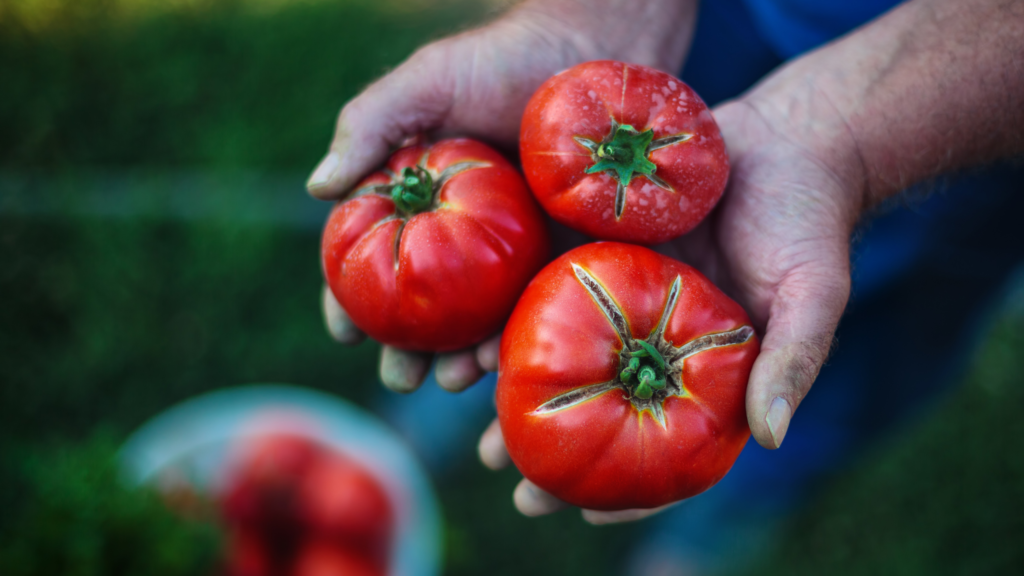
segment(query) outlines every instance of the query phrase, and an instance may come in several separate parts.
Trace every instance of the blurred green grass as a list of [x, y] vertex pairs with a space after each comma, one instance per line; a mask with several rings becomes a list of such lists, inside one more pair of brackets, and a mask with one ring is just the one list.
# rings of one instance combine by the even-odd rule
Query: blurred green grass
[[59, 5], [40, 32], [30, 10], [0, 13], [0, 168], [50, 167], [63, 164], [246, 167], [262, 169], [307, 169], [325, 152], [340, 105], [427, 40], [456, 30], [486, 15], [487, 2], [449, 0], [435, 3], [359, 0], [276, 3], [229, 0], [179, 2], [179, 9], [152, 9], [124, 15], [127, 0], [21, 0], [21, 4]]
[[[402, 6], [396, 0], [249, 4], [235, 0], [180, 1], [174, 7], [124, 13], [125, 0], [50, 0], [44, 21], [0, 7], [0, 303], [0, 448], [9, 456], [48, 442], [73, 446], [100, 426], [123, 435], [174, 403], [209, 389], [251, 382], [279, 381], [324, 389], [368, 407], [379, 392], [375, 379], [376, 345], [347, 349], [331, 343], [319, 318], [318, 232], [305, 207], [301, 180], [326, 147], [337, 111], [343, 102], [425, 41], [484, 18], [486, 6], [472, 0]], [[758, 573], [943, 574], [1005, 573], [1021, 568], [1024, 536], [1024, 431], [1017, 414], [1024, 401], [1024, 314], [1008, 310], [986, 342], [965, 385], [894, 442], [877, 448], [825, 486], [803, 512], [785, 526], [779, 550], [754, 561]], [[516, 472], [488, 473], [468, 454], [453, 470], [437, 480], [448, 526], [448, 574], [618, 574], [638, 526], [591, 529], [571, 511], [534, 521], [516, 515], [509, 500]], [[2, 457], [0, 504], [7, 511], [19, 504], [10, 488], [18, 472]], [[213, 177], [187, 194], [167, 182], [195, 169]], [[297, 219], [250, 217], [281, 212], [276, 194], [295, 196]], [[120, 185], [116, 175], [140, 170], [149, 175]], [[222, 188], [211, 208], [201, 195]], [[15, 516], [0, 513], [0, 527]]]

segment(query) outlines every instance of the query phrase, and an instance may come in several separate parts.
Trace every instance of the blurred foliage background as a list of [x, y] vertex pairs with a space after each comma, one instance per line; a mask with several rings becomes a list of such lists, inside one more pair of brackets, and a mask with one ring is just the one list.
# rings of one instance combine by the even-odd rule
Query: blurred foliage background
[[[40, 453], [71, 466], [96, 447], [84, 441], [102, 428], [117, 441], [172, 404], [213, 388], [252, 382], [287, 382], [329, 391], [374, 410], [388, 400], [375, 380], [376, 348], [371, 342], [350, 350], [333, 344], [322, 328], [319, 311], [318, 231], [328, 208], [305, 197], [303, 179], [325, 149], [340, 105], [423, 43], [485, 19], [494, 5], [472, 0], [419, 1], [381, 0], [1, 0], [0, 5], [0, 502], [0, 547], [31, 525], [41, 467], [24, 464]], [[763, 558], [749, 560], [759, 573], [983, 573], [1021, 566], [1020, 538], [1024, 531], [1024, 426], [1017, 413], [1024, 402], [1024, 312], [1010, 306], [980, 348], [970, 378], [937, 408], [829, 482], [783, 530], [783, 545]], [[445, 510], [448, 574], [617, 574], [643, 525], [595, 528], [584, 525], [573, 511], [531, 521], [516, 515], [509, 499], [518, 474], [485, 472], [475, 461], [474, 437], [466, 437], [459, 462], [434, 477]]]

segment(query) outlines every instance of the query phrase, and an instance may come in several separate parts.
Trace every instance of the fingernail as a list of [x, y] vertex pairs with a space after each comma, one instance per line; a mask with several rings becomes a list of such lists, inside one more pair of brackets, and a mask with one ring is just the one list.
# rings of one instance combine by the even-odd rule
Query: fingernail
[[792, 409], [788, 401], [781, 397], [776, 397], [772, 402], [766, 415], [765, 420], [773, 439], [776, 448], [780, 447], [783, 440], [788, 429], [792, 414]]
[[335, 175], [340, 164], [340, 158], [337, 153], [331, 150], [324, 158], [314, 171], [307, 182], [307, 188], [310, 192], [314, 192], [327, 186]]

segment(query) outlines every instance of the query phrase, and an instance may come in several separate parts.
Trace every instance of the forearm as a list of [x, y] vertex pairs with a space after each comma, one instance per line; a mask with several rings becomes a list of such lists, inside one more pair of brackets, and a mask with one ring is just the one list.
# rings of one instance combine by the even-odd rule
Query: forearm
[[652, 66], [676, 74], [682, 65], [692, 37], [697, 11], [697, 0], [527, 0], [515, 8], [505, 17], [507, 21], [542, 27], [562, 37], [579, 55], [579, 60], [613, 59]]
[[[865, 209], [919, 181], [958, 169], [1024, 153], [1024, 2], [983, 0], [915, 0], [899, 7], [856, 32], [797, 61], [757, 89], [761, 97], [770, 94], [786, 114], [798, 110], [817, 120], [833, 114], [841, 123], [824, 120], [812, 129], [839, 144], [830, 144], [834, 172], [855, 181]], [[783, 89], [807, 95], [798, 97], [784, 96]]]

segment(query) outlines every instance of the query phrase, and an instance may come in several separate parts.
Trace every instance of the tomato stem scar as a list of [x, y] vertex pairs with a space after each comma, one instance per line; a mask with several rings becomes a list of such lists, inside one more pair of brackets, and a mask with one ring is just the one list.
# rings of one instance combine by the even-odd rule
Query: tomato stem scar
[[683, 381], [683, 370], [686, 359], [705, 351], [721, 347], [742, 344], [754, 337], [754, 329], [746, 325], [727, 331], [707, 334], [695, 338], [678, 347], [665, 338], [665, 331], [676, 308], [682, 287], [682, 278], [678, 275], [670, 285], [661, 317], [653, 331], [644, 339], [633, 337], [626, 316], [604, 285], [587, 270], [577, 264], [571, 263], [573, 272], [591, 298], [611, 324], [623, 345], [619, 354], [619, 371], [612, 380], [580, 387], [552, 398], [536, 408], [531, 414], [541, 415], [567, 409], [616, 389], [627, 393], [624, 397], [641, 413], [648, 411], [661, 426], [667, 426], [663, 403], [670, 396], [682, 397], [687, 394]]
[[647, 158], [648, 148], [653, 139], [654, 133], [652, 128], [640, 133], [631, 125], [619, 125], [613, 122], [612, 128], [608, 136], [597, 146], [592, 155], [596, 163], [584, 171], [589, 174], [607, 171], [614, 173], [618, 181], [624, 186], [628, 186], [634, 174], [649, 175], [656, 171], [657, 166]]
[[407, 167], [403, 169], [400, 182], [391, 189], [391, 197], [397, 207], [403, 212], [411, 214], [416, 214], [430, 207], [433, 199], [434, 189], [433, 180], [429, 173], [418, 165], [414, 167]]
[[625, 369], [621, 371], [620, 376], [621, 381], [631, 388], [634, 395], [645, 400], [651, 398], [655, 391], [665, 389], [667, 380], [666, 364], [662, 354], [653, 346], [646, 341], [636, 340], [635, 343], [639, 345], [638, 349], [630, 352], [631, 357]]

